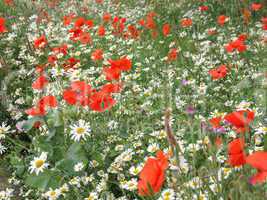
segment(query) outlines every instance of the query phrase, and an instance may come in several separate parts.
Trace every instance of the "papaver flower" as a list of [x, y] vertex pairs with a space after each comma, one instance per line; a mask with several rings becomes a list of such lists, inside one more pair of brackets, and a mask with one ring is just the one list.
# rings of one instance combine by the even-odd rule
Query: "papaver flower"
[[39, 76], [32, 84], [32, 88], [38, 90], [42, 90], [48, 83], [48, 81], [44, 75], [43, 74]]
[[5, 18], [0, 17], [0, 33], [8, 32], [7, 31], [7, 30], [5, 26]]
[[121, 75], [121, 71], [118, 67], [112, 66], [108, 66], [110, 67], [105, 67], [104, 66], [103, 71], [104, 76], [105, 74], [106, 80], [110, 81], [115, 80], [119, 80]]
[[46, 46], [47, 44], [47, 40], [45, 36], [46, 35], [43, 35], [38, 38], [34, 40], [34, 47], [37, 48], [42, 48]]
[[141, 172], [140, 172], [138, 184], [138, 191], [139, 195], [143, 196], [147, 196], [152, 195], [155, 193], [159, 192], [165, 180], [165, 172], [168, 167], [169, 164], [167, 156], [161, 151], [157, 151], [156, 158], [152, 157], [148, 158]]
[[113, 98], [110, 93], [108, 93], [105, 91], [100, 91], [93, 93], [90, 97], [89, 103], [89, 107], [93, 110], [99, 112], [103, 112], [109, 109], [115, 105], [116, 104], [116, 100], [114, 99]]
[[168, 54], [168, 61], [175, 61], [177, 59], [178, 55], [178, 50], [176, 48], [172, 48], [172, 50], [171, 48]]
[[9, 6], [14, 6], [14, 1], [12, 0], [4, 0], [4, 3]]
[[110, 13], [104, 13], [102, 17], [102, 20], [106, 23], [110, 21], [111, 20], [111, 16]]
[[199, 9], [199, 11], [204, 12], [204, 11], [208, 11], [209, 7], [207, 6], [200, 6]]
[[98, 31], [98, 36], [102, 37], [103, 36], [105, 35], [105, 27], [103, 26], [99, 26]]
[[251, 9], [254, 11], [258, 11], [262, 8], [262, 4], [260, 3], [252, 3], [251, 5]]
[[26, 110], [26, 114], [33, 116], [43, 116], [47, 113], [46, 112], [47, 107], [53, 108], [57, 107], [57, 101], [55, 97], [51, 95], [47, 96], [42, 97], [39, 101], [38, 101], [36, 106]]
[[238, 133], [243, 133], [249, 131], [249, 127], [250, 123], [254, 120], [255, 115], [254, 112], [247, 110], [240, 110], [228, 114], [224, 116], [224, 120], [229, 123], [233, 126], [235, 131]]
[[180, 23], [181, 27], [188, 27], [192, 26], [193, 21], [191, 21], [193, 20], [189, 18], [185, 18], [181, 20]]
[[214, 117], [210, 119], [209, 118], [209, 122], [213, 128], [218, 129], [216, 128], [221, 128], [222, 126], [221, 127], [222, 117]]
[[98, 61], [103, 59], [103, 51], [100, 49], [96, 49], [93, 53], [92, 51], [91, 58], [93, 61]]
[[262, 24], [262, 28], [263, 30], [267, 30], [267, 17], [263, 17], [261, 20]]
[[168, 36], [170, 34], [171, 26], [168, 24], [164, 24], [162, 28], [162, 32], [164, 36]]
[[74, 27], [79, 28], [84, 25], [85, 25], [86, 21], [83, 17], [79, 17], [79, 19], [78, 17], [74, 23]]
[[209, 73], [211, 76], [213, 80], [215, 80], [223, 78], [227, 75], [228, 71], [227, 67], [225, 66], [227, 65], [222, 65], [218, 67], [209, 71]]
[[229, 19], [230, 18], [224, 15], [220, 15], [217, 19], [217, 23], [221, 26], [223, 26]]
[[249, 182], [253, 185], [257, 184], [258, 183], [262, 183], [266, 181], [267, 179], [267, 152], [259, 151], [247, 156], [246, 161], [246, 163], [253, 167], [254, 168], [258, 170], [258, 171], [255, 175], [250, 178]]
[[83, 32], [85, 33], [81, 33], [81, 35], [80, 35], [78, 40], [83, 44], [88, 44], [92, 43], [92, 40], [90, 34], [87, 32]]
[[77, 104], [78, 103], [83, 106], [84, 106], [88, 105], [89, 101], [89, 99], [88, 99], [91, 94], [93, 90], [91, 86], [85, 82], [83, 81], [75, 81], [71, 83], [71, 87], [63, 91], [63, 98], [68, 104], [73, 105]]
[[236, 40], [232, 41], [228, 44], [225, 47], [226, 51], [229, 52], [234, 52], [232, 51], [236, 50], [241, 53], [242, 52], [246, 51], [247, 47], [244, 42], [245, 42], [246, 38], [242, 36], [243, 35], [244, 35], [243, 33], [241, 36], [239, 36]]
[[236, 139], [235, 139], [228, 144], [228, 162], [232, 167], [236, 167], [244, 165], [246, 162], [246, 156], [244, 150], [245, 142], [244, 144], [244, 139], [238, 138]]
[[139, 37], [140, 33], [140, 31], [138, 31], [138, 30], [134, 25], [130, 25], [128, 26], [128, 30], [129, 32], [131, 37], [135, 39]]

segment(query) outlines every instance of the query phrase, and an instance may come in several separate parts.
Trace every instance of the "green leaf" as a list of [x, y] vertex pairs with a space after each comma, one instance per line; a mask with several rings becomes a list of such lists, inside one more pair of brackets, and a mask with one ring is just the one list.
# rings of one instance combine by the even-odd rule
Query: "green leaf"
[[72, 175], [76, 173], [73, 169], [74, 165], [78, 163], [78, 162], [82, 162], [86, 165], [88, 162], [88, 160], [86, 156], [85, 157], [85, 152], [82, 145], [79, 143], [73, 143], [69, 148], [66, 153], [66, 154], [63, 159], [57, 162], [56, 165], [57, 169], [64, 171], [67, 171], [69, 175]]
[[23, 162], [20, 158], [15, 155], [11, 155], [13, 156], [10, 156], [10, 164], [16, 169], [15, 172], [17, 176], [22, 176], [25, 171], [25, 167]]
[[61, 178], [61, 177], [57, 172], [53, 171], [46, 171], [38, 175], [34, 175], [34, 174], [28, 176], [25, 181], [28, 186], [44, 191], [50, 188], [52, 188], [54, 189], [60, 186]]
[[267, 151], [267, 135], [265, 133], [264, 138], [264, 151]]

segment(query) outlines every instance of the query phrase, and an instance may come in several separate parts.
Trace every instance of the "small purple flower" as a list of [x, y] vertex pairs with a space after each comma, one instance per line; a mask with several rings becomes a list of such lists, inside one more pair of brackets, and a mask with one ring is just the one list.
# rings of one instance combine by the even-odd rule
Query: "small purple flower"
[[12, 19], [16, 18], [16, 16], [8, 16], [7, 19]]
[[186, 108], [186, 113], [189, 115], [194, 115], [196, 111], [194, 107], [191, 105]]
[[189, 82], [187, 80], [183, 79], [181, 82], [182, 85], [184, 86], [188, 85]]
[[213, 128], [213, 131], [216, 133], [225, 133], [226, 131], [227, 130], [223, 127], [219, 127], [221, 128]]

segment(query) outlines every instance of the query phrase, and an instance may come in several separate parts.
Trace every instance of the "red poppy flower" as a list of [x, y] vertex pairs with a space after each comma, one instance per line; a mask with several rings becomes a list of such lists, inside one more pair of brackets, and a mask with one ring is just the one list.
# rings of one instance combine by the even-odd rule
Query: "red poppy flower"
[[45, 35], [43, 35], [38, 38], [34, 40], [34, 47], [37, 48], [42, 48], [46, 46], [47, 45], [47, 41]]
[[106, 84], [101, 87], [101, 91], [107, 93], [111, 94], [112, 93], [116, 93], [120, 92], [122, 88], [122, 84], [120, 83], [108, 83]]
[[111, 59], [107, 62], [109, 62], [111, 66], [118, 68], [122, 71], [129, 71], [131, 69], [132, 65], [131, 59], [130, 61], [126, 56], [123, 57], [117, 60], [111, 60]]
[[220, 128], [221, 127], [222, 117], [215, 117], [211, 119], [209, 119], [209, 123], [211, 124], [213, 128]]
[[78, 103], [83, 106], [85, 106], [89, 104], [88, 98], [91, 94], [92, 93], [92, 89], [90, 85], [83, 81], [75, 81], [71, 83], [71, 87], [70, 88], [63, 91], [63, 98], [67, 103], [71, 105], [76, 105], [74, 104]]
[[258, 11], [262, 8], [262, 4], [260, 3], [252, 3], [251, 5], [251, 9], [254, 11]]
[[92, 51], [91, 58], [92, 60], [97, 61], [104, 59], [103, 58], [103, 51], [100, 49], [96, 49], [93, 53]]
[[98, 36], [100, 36], [100, 37], [105, 35], [105, 27], [103, 26], [99, 26], [98, 31]]
[[82, 33], [79, 37], [79, 41], [83, 44], [88, 44], [92, 42], [92, 40], [90, 34], [87, 32]]
[[267, 17], [263, 17], [261, 20], [262, 24], [262, 28], [263, 30], [267, 30]]
[[76, 64], [80, 62], [81, 61], [73, 57], [71, 57], [63, 64], [63, 68], [66, 70], [73, 68]]
[[232, 51], [236, 50], [241, 53], [242, 52], [246, 51], [247, 47], [244, 42], [245, 42], [245, 38], [242, 34], [240, 37], [235, 40], [231, 42], [227, 45], [225, 47], [226, 51], [229, 52], [234, 52]]
[[180, 23], [181, 27], [185, 27], [183, 28], [188, 27], [192, 26], [193, 21], [191, 21], [193, 20], [189, 18], [185, 18], [181, 20]]
[[111, 66], [103, 68], [103, 72], [106, 77], [106, 80], [110, 81], [114, 80], [118, 80], [120, 77], [121, 76], [121, 72], [120, 68], [114, 66]]
[[236, 132], [241, 133], [245, 133], [243, 132], [249, 131], [249, 125], [254, 119], [254, 112], [247, 110], [239, 110], [226, 115], [224, 118], [224, 120], [231, 124], [234, 128]]
[[204, 12], [204, 11], [208, 11], [209, 7], [207, 6], [200, 6], [199, 9], [199, 11]]
[[95, 25], [94, 24], [93, 20], [89, 20], [91, 19], [87, 20], [86, 19], [85, 24], [89, 27], [87, 28], [91, 28]]
[[168, 61], [173, 61], [177, 59], [178, 54], [178, 50], [176, 48], [172, 48], [172, 50], [171, 48], [168, 54]]
[[52, 49], [53, 52], [57, 54], [62, 53], [63, 55], [67, 55], [68, 51], [68, 48], [67, 44], [62, 44], [61, 46], [55, 47]]
[[138, 24], [144, 27], [145, 27], [145, 21], [146, 20], [142, 19], [138, 21]]
[[78, 17], [74, 23], [74, 27], [76, 28], [79, 28], [85, 24], [86, 22], [86, 21], [83, 17], [79, 17], [79, 19]]
[[257, 173], [253, 176], [250, 178], [250, 182], [253, 186], [254, 185], [258, 183], [262, 183], [266, 181], [267, 179], [267, 152], [259, 151], [247, 156], [246, 161], [246, 163], [250, 165], [254, 168], [258, 170], [258, 173]]
[[46, 113], [46, 108], [49, 107], [53, 108], [57, 107], [57, 101], [55, 97], [51, 95], [47, 96], [45, 96], [41, 98], [38, 102], [36, 106], [26, 110], [26, 114], [33, 116], [44, 116]]
[[215, 80], [223, 78], [227, 75], [228, 70], [226, 66], [227, 65], [222, 65], [220, 66], [215, 69], [210, 70], [209, 73], [211, 76], [213, 80]]
[[162, 31], [164, 36], [168, 36], [170, 34], [171, 26], [168, 24], [164, 24], [162, 28]]
[[5, 26], [5, 18], [0, 17], [0, 33], [8, 32], [7, 31], [7, 30]]
[[89, 103], [89, 107], [93, 110], [99, 112], [103, 112], [109, 109], [115, 105], [116, 103], [115, 98], [114, 100], [111, 94], [105, 93], [107, 92], [99, 91], [94, 93], [90, 96]]
[[45, 96], [40, 99], [38, 103], [39, 108], [40, 107], [44, 106], [42, 107], [48, 107], [46, 106], [54, 108], [57, 107], [57, 101], [55, 97], [51, 95], [47, 95], [49, 96]]
[[49, 55], [48, 58], [48, 63], [49, 63], [53, 65], [54, 65], [57, 60], [57, 57], [54, 55]]
[[32, 88], [38, 90], [42, 90], [48, 83], [48, 81], [44, 75], [40, 75], [32, 84]]
[[167, 169], [169, 162], [168, 164], [168, 159], [166, 155], [161, 151], [157, 152], [156, 158], [151, 157], [146, 161], [145, 165], [140, 173], [139, 177], [140, 179], [138, 182], [138, 191], [139, 195], [146, 196], [152, 195], [155, 193], [159, 192], [165, 180], [165, 170]]
[[72, 41], [77, 41], [77, 40], [83, 32], [80, 28], [72, 28], [74, 29], [70, 29], [69, 32], [69, 33], [73, 34], [70, 36], [70, 38]]
[[133, 25], [129, 25], [128, 27], [128, 31], [130, 32], [131, 37], [135, 39], [139, 37], [140, 33], [137, 28]]
[[146, 28], [151, 29], [155, 29], [156, 28], [156, 24], [153, 18], [153, 17], [148, 16], [147, 15], [145, 24]]
[[4, 0], [4, 3], [9, 6], [14, 6], [14, 1], [12, 0]]
[[235, 167], [244, 165], [246, 162], [246, 156], [244, 150], [245, 142], [244, 144], [244, 139], [238, 138], [236, 139], [235, 139], [228, 144], [228, 153], [229, 159], [228, 157], [228, 162], [231, 166]]
[[67, 15], [63, 17], [63, 22], [64, 26], [66, 26], [70, 25], [74, 17], [74, 15]]
[[224, 15], [220, 15], [217, 19], [217, 23], [222, 26], [226, 23], [224, 22], [227, 22], [229, 18], [230, 17], [228, 17]]
[[111, 16], [110, 13], [104, 13], [102, 18], [105, 23], [107, 23], [111, 20]]
[[102, 4], [103, 2], [103, 0], [96, 0], [94, 1], [98, 4]]

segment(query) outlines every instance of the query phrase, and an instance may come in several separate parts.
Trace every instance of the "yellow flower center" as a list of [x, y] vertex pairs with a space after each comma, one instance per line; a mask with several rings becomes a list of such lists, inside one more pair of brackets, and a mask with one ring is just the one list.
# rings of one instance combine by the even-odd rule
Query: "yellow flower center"
[[39, 168], [43, 166], [44, 162], [43, 160], [36, 160], [35, 163], [36, 168]]
[[55, 191], [51, 191], [50, 194], [50, 196], [54, 197], [55, 195], [56, 197], [56, 192]]
[[82, 135], [80, 134], [84, 134], [85, 130], [84, 128], [80, 127], [76, 129], [77, 134]]

